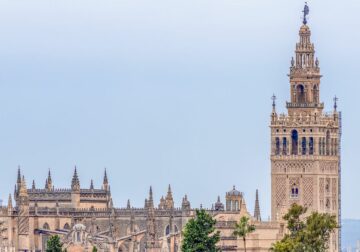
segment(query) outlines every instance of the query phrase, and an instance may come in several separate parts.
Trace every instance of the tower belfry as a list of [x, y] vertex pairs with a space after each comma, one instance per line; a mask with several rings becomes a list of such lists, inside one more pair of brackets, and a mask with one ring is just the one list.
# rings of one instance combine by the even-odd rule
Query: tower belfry
[[[276, 114], [274, 102], [271, 117], [271, 155], [272, 219], [281, 222], [284, 215], [295, 202], [308, 208], [308, 213], [315, 211], [336, 215], [340, 220], [340, 193], [339, 188], [340, 163], [341, 117], [337, 109], [337, 97], [334, 101], [334, 110], [330, 113], [324, 113], [324, 104], [320, 99], [320, 82], [321, 76], [320, 72], [319, 61], [315, 56], [315, 48], [311, 40], [311, 32], [307, 22], [307, 17], [310, 8], [305, 4], [303, 22], [299, 31], [299, 40], [295, 48], [295, 57], [291, 61], [289, 77], [290, 91], [290, 101], [286, 102], [287, 114]], [[331, 238], [330, 251], [335, 252], [339, 251], [339, 235], [337, 231]]]

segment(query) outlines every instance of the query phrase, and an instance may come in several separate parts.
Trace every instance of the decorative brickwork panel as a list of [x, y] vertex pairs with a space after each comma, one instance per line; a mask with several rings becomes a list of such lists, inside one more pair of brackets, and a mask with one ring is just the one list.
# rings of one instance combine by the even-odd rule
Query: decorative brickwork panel
[[338, 168], [338, 163], [335, 161], [327, 161], [325, 162], [320, 162], [320, 171], [324, 173], [333, 173], [337, 174]]
[[292, 173], [301, 173], [308, 172], [312, 171], [313, 163], [309, 162], [297, 161], [295, 162], [276, 162], [274, 166], [275, 167], [275, 171], [279, 173], [285, 172]]
[[324, 183], [324, 178], [320, 178], [319, 183], [319, 195], [320, 199], [323, 199], [324, 197], [324, 185], [325, 181]]
[[286, 203], [286, 178], [284, 177], [277, 177], [275, 180], [275, 192], [276, 206], [284, 206]]
[[337, 180], [336, 178], [332, 178], [332, 197], [335, 198], [337, 197]]
[[303, 177], [303, 192], [304, 196], [303, 197], [303, 201], [305, 206], [310, 207], [313, 205], [313, 178], [309, 177], [305, 177], [304, 179]]

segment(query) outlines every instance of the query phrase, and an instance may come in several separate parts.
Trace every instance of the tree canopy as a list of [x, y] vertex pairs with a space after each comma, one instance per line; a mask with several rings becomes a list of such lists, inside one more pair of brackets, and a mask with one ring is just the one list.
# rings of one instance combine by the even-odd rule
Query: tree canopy
[[284, 217], [287, 222], [287, 226], [289, 233], [285, 235], [283, 239], [273, 244], [271, 250], [275, 252], [324, 252], [328, 249], [330, 237], [337, 227], [336, 217], [327, 213], [322, 213], [314, 212], [305, 218], [304, 214], [306, 213], [307, 209], [299, 205], [295, 204], [292, 206]]
[[51, 236], [47, 242], [47, 247], [46, 252], [62, 252], [62, 243], [60, 241], [60, 237], [57, 235], [53, 235], [55, 236]]
[[222, 251], [216, 245], [220, 239], [220, 232], [215, 230], [216, 220], [209, 214], [204, 210], [197, 210], [195, 218], [190, 220], [186, 225], [183, 234], [182, 252], [215, 252]]

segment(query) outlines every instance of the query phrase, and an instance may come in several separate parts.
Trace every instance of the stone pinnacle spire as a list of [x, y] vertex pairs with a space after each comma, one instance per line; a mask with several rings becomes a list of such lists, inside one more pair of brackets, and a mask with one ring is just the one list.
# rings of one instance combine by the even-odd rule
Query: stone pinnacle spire
[[166, 209], [170, 209], [174, 208], [174, 203], [171, 187], [171, 186], [169, 183], [167, 195], [165, 199], [165, 207]]
[[110, 188], [108, 180], [107, 172], [106, 167], [104, 171], [103, 184], [103, 189], [107, 191], [110, 191]]
[[149, 198], [147, 202], [148, 209], [149, 208], [154, 208], [153, 195], [152, 187], [150, 185], [149, 194]]
[[22, 176], [21, 182], [19, 190], [19, 196], [27, 196], [28, 194], [27, 190], [26, 183], [24, 176]]
[[35, 180], [33, 180], [32, 183], [32, 190], [35, 190], [36, 189]]
[[261, 217], [260, 208], [259, 201], [258, 188], [256, 191], [256, 192], [255, 208], [254, 209], [254, 217], [257, 221], [261, 221]]
[[50, 190], [52, 190], [52, 181], [51, 172], [49, 168], [48, 175], [48, 176], [46, 180], [45, 189]]
[[49, 168], [48, 175], [48, 183], [52, 183], [52, 181], [51, 172]]
[[94, 188], [93, 180], [91, 178], [90, 189], [93, 190]]
[[74, 172], [72, 180], [72, 182], [71, 186], [72, 190], [80, 190], [80, 182], [78, 177], [76, 165], [74, 171]]
[[8, 201], [8, 209], [12, 209], [13, 208], [12, 203], [12, 199], [11, 194], [9, 194]]
[[18, 167], [17, 180], [17, 184], [20, 185], [21, 183], [21, 170], [19, 165]]
[[130, 199], [128, 199], [127, 202], [127, 209], [130, 209], [131, 207], [130, 203]]
[[105, 168], [103, 182], [103, 184], [108, 184], [108, 180], [106, 168]]

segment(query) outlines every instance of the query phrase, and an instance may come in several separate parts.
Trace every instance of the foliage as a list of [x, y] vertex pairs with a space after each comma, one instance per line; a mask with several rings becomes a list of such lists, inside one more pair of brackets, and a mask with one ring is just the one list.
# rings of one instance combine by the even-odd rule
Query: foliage
[[46, 252], [62, 252], [62, 243], [60, 241], [60, 237], [57, 235], [53, 235], [55, 236], [51, 236], [47, 242], [47, 247]]
[[255, 226], [251, 224], [249, 224], [249, 220], [251, 220], [246, 216], [242, 216], [239, 222], [240, 223], [236, 223], [235, 228], [233, 234], [235, 236], [242, 237], [244, 244], [244, 248], [245, 252], [246, 252], [246, 236], [251, 233], [255, 231]]
[[93, 252], [97, 252], [98, 251], [96, 246], [93, 246], [92, 251]]
[[183, 232], [182, 252], [216, 252], [221, 251], [216, 245], [220, 239], [220, 232], [215, 230], [216, 219], [215, 221], [211, 215], [204, 210], [196, 210], [196, 218], [192, 219], [187, 223]]
[[288, 224], [289, 235], [287, 233], [282, 240], [277, 242], [272, 246], [271, 250], [275, 252], [323, 252], [327, 251], [331, 233], [333, 233], [337, 227], [336, 217], [326, 213], [313, 212], [307, 217], [302, 216], [306, 213], [307, 209], [299, 205], [295, 204], [292, 206], [284, 217]]

